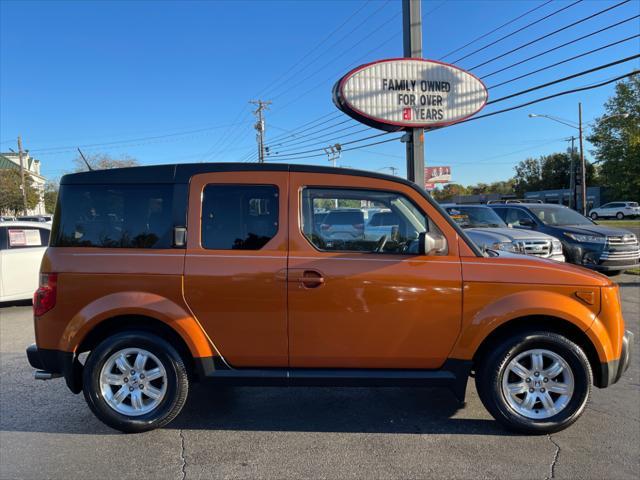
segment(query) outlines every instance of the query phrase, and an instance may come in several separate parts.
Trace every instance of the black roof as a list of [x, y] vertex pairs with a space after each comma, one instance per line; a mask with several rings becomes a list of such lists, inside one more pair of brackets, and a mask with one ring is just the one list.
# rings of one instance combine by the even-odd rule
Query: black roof
[[191, 177], [196, 174], [216, 172], [273, 171], [283, 171], [317, 173], [327, 173], [344, 175], [365, 176], [375, 178], [384, 179], [415, 186], [413, 183], [398, 177], [370, 171], [341, 168], [306, 165], [263, 163], [187, 163], [183, 164], [173, 164], [119, 168], [82, 172], [64, 175], [60, 180], [60, 185], [79, 184], [128, 184], [189, 183]]

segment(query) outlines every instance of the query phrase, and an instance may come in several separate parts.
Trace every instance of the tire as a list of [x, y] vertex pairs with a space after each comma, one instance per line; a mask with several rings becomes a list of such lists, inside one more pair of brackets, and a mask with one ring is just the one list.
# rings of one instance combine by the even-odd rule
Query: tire
[[590, 218], [593, 220], [597, 220], [598, 218], [598, 214], [595, 212], [593, 212], [590, 214]]
[[623, 270], [613, 270], [615, 271], [611, 271], [601, 272], [605, 275], [609, 277], [615, 277], [620, 275], [625, 271]]
[[[566, 428], [576, 421], [584, 411], [590, 396], [593, 375], [587, 357], [578, 346], [561, 335], [543, 331], [519, 332], [491, 348], [480, 362], [475, 379], [478, 394], [485, 407], [494, 418], [510, 430], [531, 434], [546, 434], [556, 432]], [[553, 377], [547, 362], [538, 377], [531, 375], [533, 365], [526, 362], [530, 352], [548, 352], [541, 354], [546, 361], [559, 357], [564, 363], [565, 367], [560, 374]], [[504, 377], [509, 385], [512, 380], [530, 388], [537, 387], [532, 395], [527, 387], [524, 392], [517, 394], [522, 396], [522, 404], [516, 402], [507, 395], [503, 386]], [[528, 366], [523, 373], [531, 376], [526, 378], [515, 375], [509, 367], [518, 357], [521, 365]], [[561, 395], [551, 391], [563, 384], [570, 385], [573, 380], [573, 387], [571, 395]], [[558, 410], [556, 414], [553, 410], [547, 410], [541, 402], [541, 395], [556, 399], [551, 402]], [[537, 398], [529, 410], [524, 407], [525, 400], [530, 397]], [[544, 372], [550, 372], [548, 382], [544, 382]], [[527, 416], [515, 408], [528, 411]], [[556, 384], [552, 379], [561, 380]]]
[[621, 212], [619, 212], [616, 214], [616, 218], [619, 220], [620, 220], [624, 219], [625, 215]]
[[[126, 433], [137, 433], [163, 427], [173, 420], [180, 412], [186, 401], [189, 389], [188, 373], [184, 361], [172, 345], [163, 339], [151, 333], [142, 331], [129, 331], [116, 334], [105, 339], [89, 354], [83, 370], [83, 391], [87, 404], [95, 415], [106, 425]], [[122, 371], [130, 368], [135, 369], [143, 361], [142, 369], [128, 376]], [[126, 369], [120, 368], [121, 354], [124, 356]], [[144, 354], [148, 358], [143, 362]]]

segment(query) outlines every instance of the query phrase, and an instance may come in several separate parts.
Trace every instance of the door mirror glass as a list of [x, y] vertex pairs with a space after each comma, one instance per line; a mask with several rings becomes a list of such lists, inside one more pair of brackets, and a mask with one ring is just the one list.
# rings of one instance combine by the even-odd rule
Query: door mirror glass
[[436, 255], [444, 253], [447, 249], [447, 245], [446, 238], [442, 235], [438, 233], [423, 232], [419, 234], [419, 240], [420, 250], [421, 254], [428, 255], [426, 256]]

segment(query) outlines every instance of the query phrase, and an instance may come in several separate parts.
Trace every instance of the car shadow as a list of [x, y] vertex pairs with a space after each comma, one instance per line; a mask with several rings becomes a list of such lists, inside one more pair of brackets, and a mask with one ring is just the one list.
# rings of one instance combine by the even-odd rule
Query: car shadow
[[483, 419], [451, 418], [464, 407], [448, 390], [431, 388], [346, 388], [290, 387], [286, 388], [270, 387], [219, 387], [204, 383], [194, 386], [188, 402], [180, 416], [166, 428], [178, 429], [310, 432], [414, 434], [435, 433], [443, 434], [512, 435], [493, 420]]

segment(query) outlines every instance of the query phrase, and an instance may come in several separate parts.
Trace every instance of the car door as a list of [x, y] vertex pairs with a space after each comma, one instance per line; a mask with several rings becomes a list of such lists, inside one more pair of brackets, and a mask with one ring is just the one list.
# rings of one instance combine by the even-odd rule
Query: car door
[[288, 364], [286, 292], [288, 188], [286, 172], [251, 172], [224, 172], [195, 175], [190, 182], [187, 245], [185, 260], [184, 290], [186, 301], [220, 353], [230, 365], [240, 367], [280, 367]]
[[49, 239], [49, 230], [35, 227], [7, 226], [2, 232], [6, 237], [4, 242], [0, 264], [0, 272], [2, 279], [2, 298], [9, 300], [27, 299], [31, 298], [38, 286], [40, 264]]
[[[422, 196], [418, 195], [411, 187], [387, 180], [341, 175], [299, 172], [292, 172], [290, 179], [289, 267], [288, 272], [289, 336], [290, 366], [295, 367], [354, 368], [439, 368], [446, 359], [460, 330], [462, 299], [461, 269], [455, 231]], [[313, 216], [315, 210], [330, 209], [335, 207], [370, 207], [391, 208], [400, 218], [398, 224], [381, 231], [379, 238], [326, 240], [314, 227]], [[437, 255], [427, 256], [418, 254], [417, 234], [420, 229], [444, 234], [448, 242], [448, 250]]]

